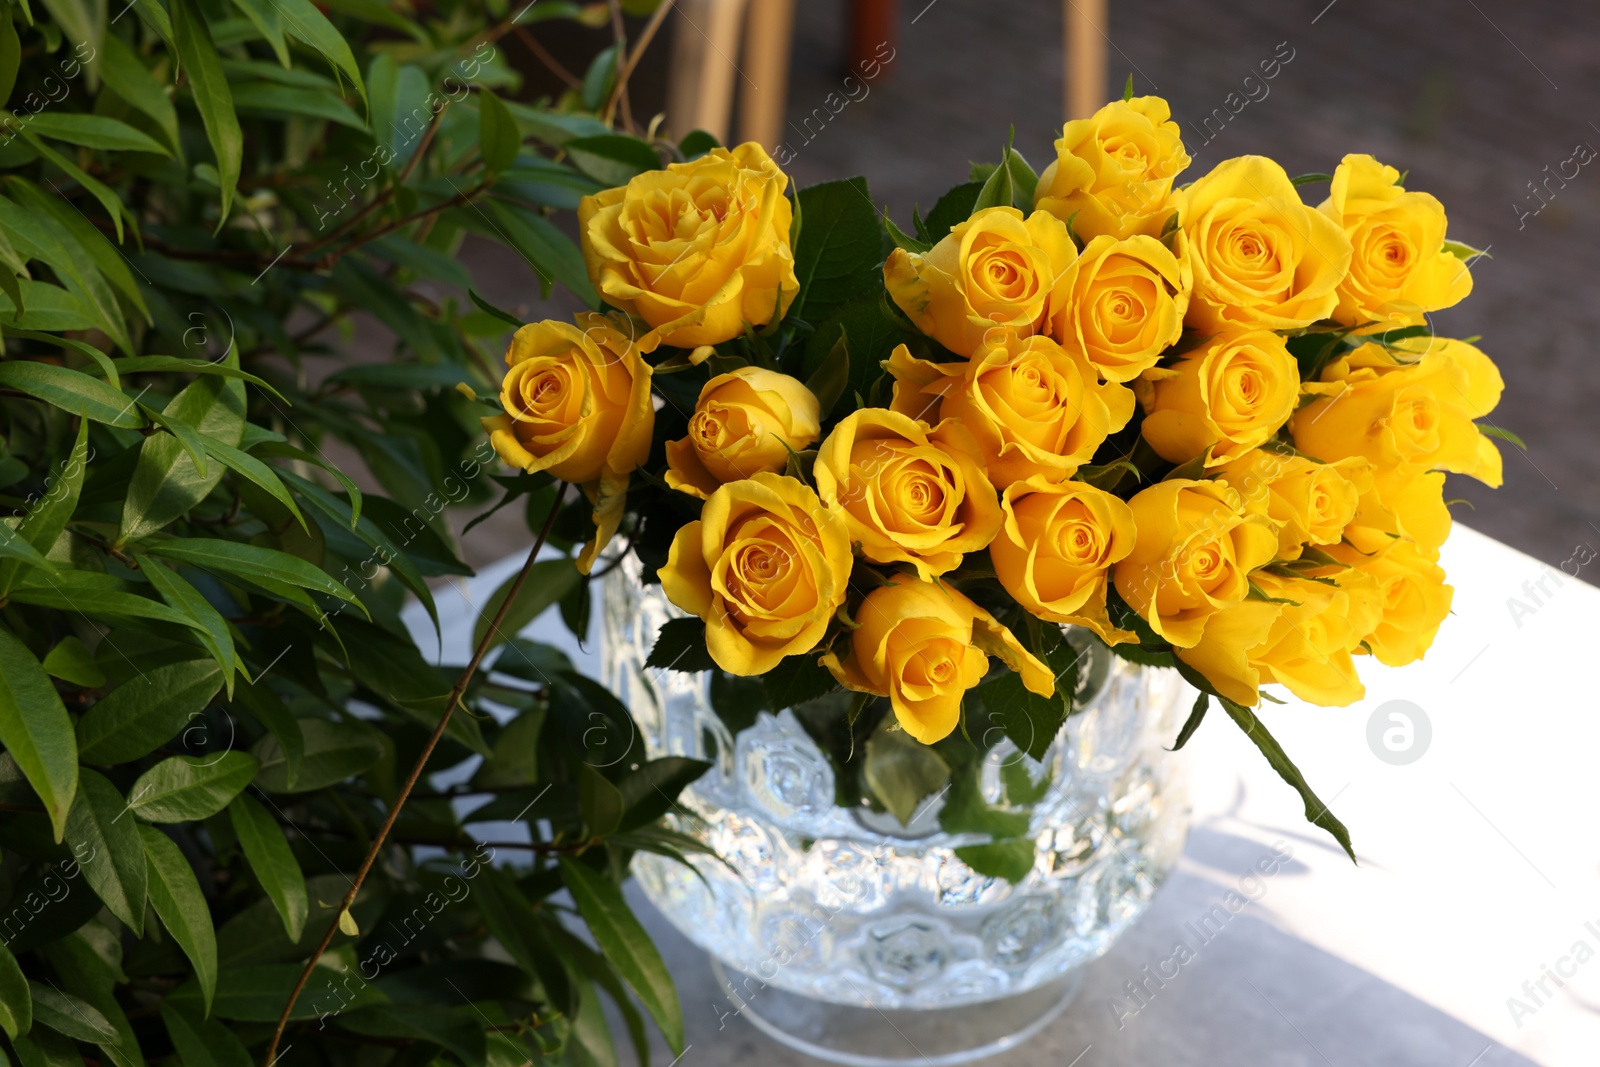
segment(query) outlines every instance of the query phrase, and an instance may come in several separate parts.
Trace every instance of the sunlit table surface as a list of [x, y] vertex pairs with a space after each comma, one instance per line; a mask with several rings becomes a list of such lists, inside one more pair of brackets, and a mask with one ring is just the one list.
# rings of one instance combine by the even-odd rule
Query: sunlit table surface
[[[1390, 1067], [1594, 1066], [1600, 1063], [1600, 708], [1600, 590], [1583, 582], [1600, 568], [1600, 535], [1574, 545], [1570, 559], [1549, 566], [1458, 524], [1442, 555], [1455, 594], [1453, 611], [1423, 662], [1396, 671], [1362, 660], [1367, 699], [1345, 709], [1266, 705], [1262, 718], [1351, 833], [1361, 863], [1357, 867], [1303, 817], [1298, 799], [1224, 715], [1211, 715], [1191, 742], [1193, 826], [1183, 857], [1141, 921], [1088, 970], [1079, 998], [1034, 1040], [989, 1062], [1060, 1067]], [[631, 889], [678, 983], [688, 1028], [683, 1067], [815, 1062], [770, 1040], [735, 1014], [704, 957]], [[438, 593], [446, 662], [464, 663], [476, 610], [522, 562], [513, 557]], [[597, 670], [595, 642], [582, 650], [550, 612], [527, 633], [566, 649], [585, 672]], [[1189, 931], [1232, 891], [1251, 899], [1205, 944]], [[1257, 885], [1248, 875], [1276, 846], [1293, 857]], [[436, 640], [424, 618], [410, 619], [426, 649]], [[1171, 962], [1180, 938], [1195, 952], [1181, 967]], [[653, 1062], [673, 1063], [663, 1045]]]

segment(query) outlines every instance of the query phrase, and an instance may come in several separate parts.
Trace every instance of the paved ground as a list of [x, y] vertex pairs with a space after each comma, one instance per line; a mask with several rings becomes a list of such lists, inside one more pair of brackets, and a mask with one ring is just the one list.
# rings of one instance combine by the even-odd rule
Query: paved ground
[[[1441, 197], [1451, 214], [1451, 235], [1492, 252], [1475, 270], [1476, 291], [1466, 304], [1437, 316], [1440, 330], [1459, 336], [1479, 335], [1507, 378], [1508, 389], [1495, 421], [1527, 441], [1526, 457], [1507, 447], [1506, 486], [1496, 493], [1456, 478], [1457, 514], [1466, 522], [1557, 566], [1582, 542], [1600, 547], [1600, 370], [1590, 338], [1600, 333], [1600, 304], [1593, 296], [1600, 268], [1600, 161], [1584, 167], [1568, 183], [1552, 177], [1537, 200], [1528, 183], [1545, 181], [1581, 145], [1600, 146], [1600, 7], [1547, 1], [1514, 4], [1501, 0], [1305, 0], [1225, 4], [1151, 0], [1111, 0], [1108, 98], [1131, 71], [1138, 92], [1160, 92], [1170, 100], [1196, 161], [1191, 177], [1235, 153], [1270, 153], [1292, 173], [1330, 170], [1345, 152], [1366, 151], [1410, 173], [1408, 184]], [[877, 80], [809, 140], [798, 124], [842, 85], [843, 1], [799, 4], [790, 97], [792, 173], [802, 183], [864, 173], [877, 200], [906, 222], [913, 202], [926, 206], [965, 175], [968, 161], [995, 159], [1009, 123], [1016, 125], [1018, 148], [1042, 169], [1061, 124], [1061, 5], [1052, 0], [912, 0], [903, 4], [894, 57]], [[483, 283], [512, 305], [527, 302], [526, 268], [498, 257], [472, 264]], [[518, 530], [511, 522], [476, 532], [468, 555], [482, 561], [515, 549]], [[1224, 127], [1200, 125], [1231, 92], [1257, 97]], [[1289, 59], [1265, 88], [1243, 80], [1274, 54]]]

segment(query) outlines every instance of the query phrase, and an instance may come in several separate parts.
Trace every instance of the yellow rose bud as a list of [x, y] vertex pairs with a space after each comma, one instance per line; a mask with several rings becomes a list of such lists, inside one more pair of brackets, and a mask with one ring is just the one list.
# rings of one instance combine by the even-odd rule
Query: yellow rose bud
[[1328, 365], [1321, 377], [1324, 384], [1311, 387], [1321, 395], [1296, 412], [1289, 425], [1298, 450], [1329, 461], [1351, 456], [1367, 457], [1378, 471], [1396, 470], [1405, 475], [1437, 470], [1468, 474], [1494, 487], [1501, 483], [1501, 457], [1493, 442], [1474, 423], [1494, 409], [1504, 388], [1499, 372], [1485, 354], [1468, 343], [1440, 338], [1420, 338], [1393, 354], [1378, 344], [1366, 344]]
[[946, 422], [933, 429], [893, 410], [861, 409], [841, 420], [819, 449], [813, 473], [824, 506], [842, 511], [851, 538], [865, 558], [877, 564], [910, 563], [925, 580], [957, 567], [965, 553], [980, 551], [990, 543], [1003, 522], [995, 490], [985, 474], [970, 436], [958, 423]]
[[1331, 314], [1338, 303], [1337, 287], [1348, 272], [1352, 253], [1348, 237], [1329, 217], [1305, 205], [1283, 168], [1266, 157], [1245, 156], [1223, 162], [1173, 198], [1188, 245], [1194, 281], [1186, 322], [1206, 333], [1242, 328], [1282, 330], [1304, 327]]
[[1043, 620], [1088, 627], [1110, 645], [1137, 638], [1114, 626], [1107, 615], [1106, 598], [1110, 568], [1131, 552], [1137, 539], [1132, 509], [1116, 496], [1079, 481], [1052, 482], [1037, 477], [1011, 484], [1003, 494], [1004, 527], [989, 547], [991, 560], [1001, 584], [1022, 607]]
[[1335, 586], [1303, 578], [1289, 578], [1262, 571], [1253, 576], [1258, 587], [1269, 597], [1286, 601], [1265, 641], [1250, 650], [1251, 663], [1259, 669], [1262, 683], [1280, 683], [1305, 702], [1325, 706], [1344, 706], [1361, 699], [1366, 694], [1351, 655], [1377, 622], [1381, 612], [1381, 590], [1372, 576], [1356, 571], [1342, 572]]
[[1141, 235], [1122, 240], [1109, 236], [1096, 237], [1088, 243], [1066, 277], [1066, 295], [1052, 321], [1051, 333], [1066, 350], [1082, 354], [1107, 381], [1128, 382], [1155, 364], [1165, 350], [1179, 340], [1191, 284], [1190, 267], [1157, 239]]
[[1318, 209], [1345, 232], [1354, 250], [1348, 275], [1338, 287], [1338, 305], [1332, 317], [1341, 324], [1358, 325], [1376, 321], [1384, 329], [1423, 323], [1425, 313], [1452, 306], [1472, 292], [1472, 277], [1464, 261], [1444, 249], [1447, 216], [1441, 203], [1428, 193], [1406, 191], [1399, 183], [1399, 172], [1367, 155], [1347, 154], [1333, 175], [1329, 197]]
[[605, 302], [643, 318], [665, 344], [682, 347], [718, 344], [743, 334], [745, 325], [764, 325], [783, 315], [799, 291], [789, 236], [793, 211], [784, 193], [788, 180], [757, 143], [750, 142], [731, 149], [715, 148], [701, 158], [636, 175], [627, 185], [582, 198], [577, 211], [581, 248], [591, 281]]
[[1355, 519], [1362, 493], [1372, 488], [1371, 464], [1357, 456], [1332, 463], [1322, 463], [1303, 456], [1287, 455], [1256, 448], [1216, 469], [1221, 479], [1240, 493], [1248, 509], [1268, 515], [1278, 527], [1279, 546], [1276, 558], [1283, 561], [1299, 558], [1305, 545], [1330, 545], [1339, 543], [1347, 526]]
[[969, 430], [981, 451], [991, 483], [1001, 488], [1038, 474], [1052, 481], [1070, 477], [1111, 433], [1121, 429], [1133, 415], [1134, 394], [1123, 385], [1102, 382], [1083, 356], [1070, 354], [1048, 337], [1006, 335], [990, 341], [965, 362], [938, 364], [912, 358], [904, 345], [896, 347], [887, 365], [895, 381], [892, 409], [930, 423], [956, 418]]
[[1400, 667], [1420, 659], [1431, 645], [1440, 625], [1449, 613], [1454, 589], [1444, 583], [1445, 573], [1416, 543], [1402, 540], [1393, 542], [1376, 556], [1360, 560], [1357, 569], [1376, 579], [1381, 593], [1382, 618], [1364, 638], [1373, 655], [1386, 666]]
[[1275, 434], [1294, 412], [1300, 388], [1298, 364], [1281, 337], [1266, 330], [1224, 333], [1184, 356], [1173, 367], [1148, 369], [1136, 387], [1146, 413], [1141, 433], [1155, 451], [1170, 462], [1183, 463], [1215, 445], [1206, 466], [1219, 466], [1257, 447]]
[[1173, 179], [1191, 163], [1182, 145], [1179, 126], [1170, 120], [1170, 107], [1163, 98], [1148, 96], [1106, 104], [1090, 118], [1066, 122], [1062, 137], [1055, 142], [1057, 157], [1040, 175], [1035, 194], [1035, 207], [1072, 222], [1074, 230], [1085, 240], [1102, 235], [1124, 238], [1139, 234], [1157, 236], [1171, 211], [1169, 201]]
[[750, 479], [727, 483], [708, 496], [700, 519], [679, 529], [671, 545], [667, 564], [659, 571], [663, 592], [674, 605], [706, 621], [708, 652], [720, 668], [736, 675], [762, 675], [788, 656], [811, 652], [844, 602], [853, 561], [846, 526], [838, 513], [823, 508], [814, 491], [794, 478], [763, 472]]
[[1041, 211], [1025, 219], [1015, 207], [997, 207], [981, 210], [955, 227], [924, 255], [896, 248], [883, 266], [887, 293], [921, 331], [959, 355], [972, 355], [990, 335], [1008, 331], [1025, 336], [1044, 331], [1059, 297], [1060, 283], [1077, 256], [1076, 246], [1060, 220]]
[[529, 472], [547, 471], [553, 477], [580, 485], [595, 505], [596, 538], [581, 552], [577, 566], [585, 574], [619, 527], [630, 473], [649, 455], [655, 416], [650, 398], [651, 368], [641, 357], [655, 346], [653, 339], [636, 345], [603, 315], [586, 313], [577, 316], [577, 325], [551, 320], [523, 326], [515, 333], [505, 357], [508, 367], [499, 395], [505, 414], [482, 419], [494, 448], [507, 464]]
[[814, 443], [820, 431], [819, 401], [803, 383], [787, 375], [757, 367], [745, 367], [713, 377], [701, 390], [685, 438], [665, 443], [668, 466], [665, 479], [669, 486], [704, 499], [724, 483], [744, 479], [761, 472], [784, 471], [791, 451], [802, 451]]
[[1270, 518], [1248, 511], [1239, 493], [1222, 482], [1173, 479], [1143, 489], [1130, 500], [1137, 536], [1133, 551], [1113, 567], [1113, 579], [1120, 595], [1162, 637], [1177, 647], [1194, 647], [1214, 613], [1245, 599], [1250, 572], [1271, 561], [1277, 548], [1277, 536]]
[[925, 581], [910, 573], [902, 573], [867, 595], [856, 615], [857, 627], [850, 635], [850, 649], [843, 661], [831, 651], [820, 659], [844, 686], [855, 691], [888, 697], [899, 724], [914, 739], [929, 745], [949, 735], [959, 723], [963, 694], [984, 678], [992, 654], [1020, 673], [1026, 688], [1042, 697], [1054, 694], [1054, 680], [1049, 668], [1022, 647], [1015, 637], [982, 608], [949, 585]]

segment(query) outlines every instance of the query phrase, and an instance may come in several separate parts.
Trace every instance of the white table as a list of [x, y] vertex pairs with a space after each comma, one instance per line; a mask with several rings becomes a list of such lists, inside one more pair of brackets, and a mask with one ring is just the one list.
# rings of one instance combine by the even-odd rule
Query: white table
[[[1301, 816], [1299, 802], [1225, 716], [1213, 715], [1192, 740], [1194, 827], [1180, 865], [1138, 925], [1090, 970], [1080, 998], [1037, 1039], [993, 1063], [1142, 1067], [1388, 1067], [1591, 1067], [1600, 1062], [1600, 836], [1594, 800], [1600, 749], [1600, 590], [1581, 582], [1600, 567], [1598, 535], [1561, 572], [1459, 525], [1442, 553], [1455, 593], [1454, 610], [1424, 662], [1398, 671], [1363, 662], [1368, 699], [1347, 709], [1267, 705], [1262, 718], [1351, 832], [1362, 865], [1358, 868]], [[679, 983], [690, 1046], [683, 1067], [814, 1062], [771, 1041], [732, 1014], [702, 955], [645, 904], [641, 910]], [[1173, 943], [1281, 841], [1294, 857], [1227, 926], [1139, 1008], [1122, 987], [1171, 955]], [[1414, 702], [1431, 721], [1432, 742], [1417, 761], [1397, 767], [1379, 758], [1367, 744], [1368, 719], [1391, 699]], [[512, 558], [439, 595], [447, 662], [465, 662], [474, 610], [522, 561]], [[580, 651], [552, 613], [529, 633], [568, 650], [583, 670], [595, 670], [594, 650]], [[432, 627], [412, 618], [424, 648], [433, 646]]]

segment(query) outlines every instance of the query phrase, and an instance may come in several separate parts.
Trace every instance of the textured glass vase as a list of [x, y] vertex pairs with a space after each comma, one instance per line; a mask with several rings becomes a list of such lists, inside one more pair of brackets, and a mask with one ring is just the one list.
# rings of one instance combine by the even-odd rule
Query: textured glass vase
[[695, 856], [696, 871], [654, 854], [639, 854], [634, 869], [647, 896], [682, 933], [710, 954], [729, 999], [728, 1010], [811, 1055], [849, 1064], [959, 1063], [989, 1055], [1029, 1037], [1058, 1013], [1077, 988], [1080, 966], [1098, 956], [1141, 914], [1181, 852], [1189, 821], [1182, 754], [1166, 753], [1192, 695], [1174, 671], [1135, 667], [1086, 640], [1078, 692], [1085, 709], [1070, 718], [1040, 763], [1003, 739], [989, 750], [979, 778], [988, 803], [999, 804], [1020, 763], [1035, 786], [1049, 779], [1041, 799], [1024, 807], [1037, 848], [1033, 868], [1018, 884], [976, 873], [954, 851], [987, 837], [945, 833], [939, 825], [940, 798], [925, 802], [908, 827], [887, 813], [835, 804], [835, 768], [791, 712], [766, 714], [734, 737], [710, 705], [707, 676], [644, 667], [661, 625], [680, 614], [656, 587], [641, 585], [636, 564], [613, 571], [604, 581], [603, 679], [637, 717], [649, 756], [684, 755], [714, 764], [682, 797], [691, 815], [674, 816], [678, 829], [704, 843], [725, 862]]

